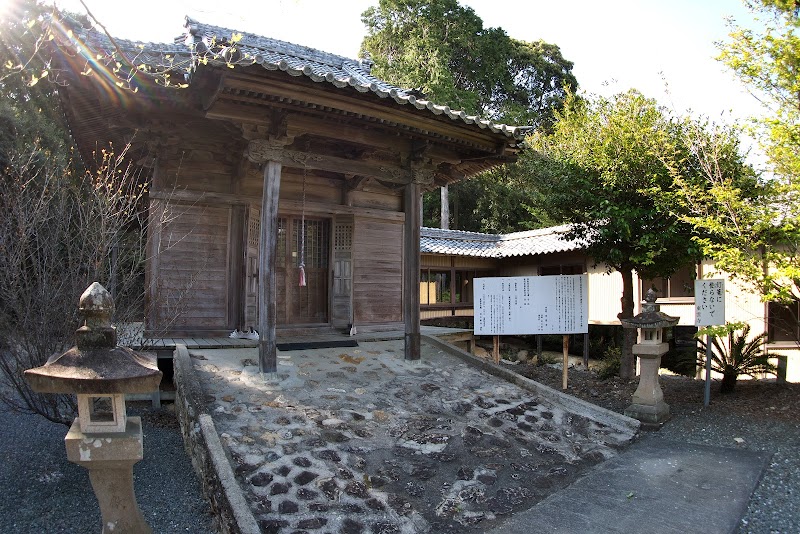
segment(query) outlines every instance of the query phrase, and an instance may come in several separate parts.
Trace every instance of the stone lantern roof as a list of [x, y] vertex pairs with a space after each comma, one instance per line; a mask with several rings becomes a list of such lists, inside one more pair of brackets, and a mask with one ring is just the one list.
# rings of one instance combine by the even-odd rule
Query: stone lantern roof
[[107, 394], [145, 393], [157, 390], [162, 377], [154, 358], [140, 354], [126, 347], [117, 346], [116, 328], [109, 323], [114, 307], [112, 297], [101, 284], [94, 282], [81, 296], [79, 309], [85, 318], [85, 323], [76, 332], [77, 344], [65, 353], [53, 355], [43, 366], [25, 371], [26, 378], [34, 391], [44, 393]]
[[656, 292], [651, 288], [646, 292], [645, 299], [645, 303], [643, 306], [643, 311], [632, 318], [620, 320], [624, 328], [637, 329], [653, 329], [668, 328], [677, 324], [679, 317], [670, 316], [660, 311], [660, 306], [655, 303], [657, 299]]

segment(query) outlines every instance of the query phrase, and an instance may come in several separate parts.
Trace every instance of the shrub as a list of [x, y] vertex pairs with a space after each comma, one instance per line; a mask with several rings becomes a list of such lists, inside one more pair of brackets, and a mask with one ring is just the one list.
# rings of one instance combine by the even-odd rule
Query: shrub
[[598, 376], [601, 380], [605, 380], [619, 374], [621, 363], [621, 351], [619, 347], [613, 346], [608, 346], [604, 352], [602, 361], [597, 371]]
[[[764, 350], [764, 341], [767, 335], [765, 331], [749, 340], [750, 325], [746, 323], [738, 334], [734, 325], [728, 325], [728, 342], [727, 346], [722, 343], [719, 337], [712, 337], [712, 354], [711, 358], [712, 370], [723, 375], [720, 389], [720, 393], [733, 393], [738, 375], [745, 374], [757, 379], [766, 374], [776, 374], [777, 370], [775, 366], [769, 362], [769, 356]], [[704, 366], [707, 344], [701, 339], [698, 344], [698, 365]]]
[[661, 367], [680, 375], [692, 378], [696, 376], [698, 362], [695, 352], [695, 347], [689, 348], [675, 348], [668, 351], [662, 358], [661, 363]]

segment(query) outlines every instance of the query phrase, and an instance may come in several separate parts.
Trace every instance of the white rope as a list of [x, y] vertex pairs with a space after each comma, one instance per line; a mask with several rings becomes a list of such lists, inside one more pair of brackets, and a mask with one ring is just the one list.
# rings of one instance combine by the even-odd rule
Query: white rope
[[[299, 277], [299, 286], [303, 287], [307, 285], [305, 271], [305, 215], [306, 193], [306, 183], [307, 169], [304, 159], [303, 166], [302, 197], [301, 220], [301, 241], [300, 246]], [[308, 153], [308, 145], [306, 145], [306, 156]]]

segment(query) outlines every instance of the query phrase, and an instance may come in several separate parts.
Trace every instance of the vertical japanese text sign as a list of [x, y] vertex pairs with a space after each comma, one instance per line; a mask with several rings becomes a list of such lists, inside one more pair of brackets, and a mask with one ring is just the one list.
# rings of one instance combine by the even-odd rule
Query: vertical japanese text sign
[[710, 279], [706, 280], [695, 280], [695, 326], [704, 326], [721, 325], [725, 324], [725, 288], [723, 279]]

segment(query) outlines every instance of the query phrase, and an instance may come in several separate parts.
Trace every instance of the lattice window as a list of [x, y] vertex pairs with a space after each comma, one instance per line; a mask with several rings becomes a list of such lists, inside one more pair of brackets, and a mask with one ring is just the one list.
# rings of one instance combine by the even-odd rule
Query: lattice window
[[341, 251], [350, 251], [352, 247], [352, 231], [353, 227], [352, 224], [336, 224], [334, 230], [334, 250], [338, 252]]
[[260, 237], [260, 221], [257, 217], [251, 216], [248, 223], [248, 247], [257, 249], [259, 245]]
[[[330, 242], [329, 239], [329, 225], [327, 220], [305, 220], [305, 266], [308, 268], [327, 268]], [[301, 237], [302, 222], [295, 218], [293, 228], [294, 237], [293, 250], [294, 266], [299, 266], [300, 259]]]

